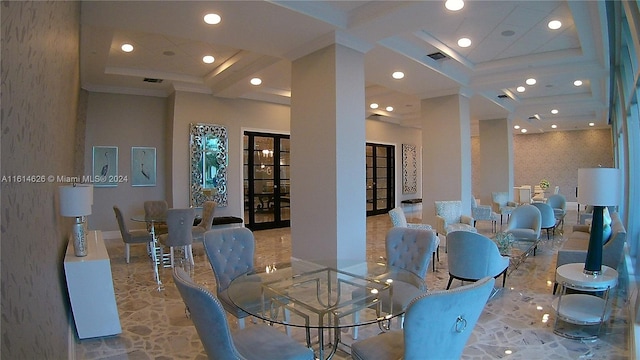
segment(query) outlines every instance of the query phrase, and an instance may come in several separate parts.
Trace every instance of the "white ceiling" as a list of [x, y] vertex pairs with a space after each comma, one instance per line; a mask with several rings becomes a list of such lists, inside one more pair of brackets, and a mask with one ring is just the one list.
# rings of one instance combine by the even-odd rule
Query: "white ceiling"
[[[586, 129], [591, 121], [599, 128], [608, 127], [609, 64], [607, 39], [604, 34], [602, 1], [468, 1], [458, 13], [445, 10], [444, 1], [219, 1], [86, 1], [82, 3], [81, 83], [83, 88], [93, 91], [165, 96], [177, 90], [205, 93], [219, 97], [252, 99], [289, 105], [291, 61], [333, 43], [337, 42], [365, 52], [367, 116], [411, 127], [420, 127], [420, 99], [456, 94], [470, 97], [472, 133], [476, 133], [478, 120], [506, 118], [534, 133], [552, 131], [551, 124], [557, 124], [559, 130]], [[202, 19], [210, 11], [222, 15], [222, 23], [208, 26]], [[470, 48], [459, 48], [456, 40], [464, 35], [473, 41]], [[394, 107], [392, 112], [368, 109], [371, 102]], [[547, 23], [553, 19], [562, 20], [561, 30], [548, 30]], [[132, 53], [121, 52], [120, 45], [127, 42], [136, 46]], [[394, 80], [390, 74], [398, 69], [407, 74], [403, 80]], [[426, 55], [441, 51], [447, 58], [436, 61]], [[253, 77], [263, 78], [262, 86], [251, 86], [248, 81]], [[214, 55], [214, 64], [203, 64], [203, 55]], [[531, 76], [538, 81], [533, 87], [523, 84]], [[143, 82], [144, 78], [163, 79], [161, 83]], [[577, 78], [585, 82], [580, 88], [572, 84]], [[527, 90], [519, 94], [514, 88], [524, 85]], [[551, 115], [551, 109], [559, 109], [558, 115]]]

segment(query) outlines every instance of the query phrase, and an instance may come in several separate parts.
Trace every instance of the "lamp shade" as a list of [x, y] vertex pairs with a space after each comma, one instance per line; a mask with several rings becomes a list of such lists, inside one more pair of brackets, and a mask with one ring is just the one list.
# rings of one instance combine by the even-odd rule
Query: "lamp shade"
[[63, 186], [59, 187], [60, 201], [60, 211], [62, 216], [69, 217], [76, 217], [90, 215], [91, 213], [91, 207], [93, 203], [93, 187], [90, 185], [75, 185], [71, 186]]
[[583, 168], [578, 170], [578, 194], [577, 199], [579, 203], [587, 205], [600, 206], [611, 206], [618, 205], [619, 199], [621, 195], [619, 183], [620, 181], [620, 171], [616, 168]]

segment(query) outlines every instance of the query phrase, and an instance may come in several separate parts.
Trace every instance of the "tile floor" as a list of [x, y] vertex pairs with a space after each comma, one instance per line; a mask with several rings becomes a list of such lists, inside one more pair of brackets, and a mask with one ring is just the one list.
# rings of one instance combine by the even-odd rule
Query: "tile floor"
[[[613, 293], [614, 312], [597, 340], [583, 341], [567, 339], [553, 334], [554, 315], [550, 305], [554, 297], [552, 291], [555, 267], [555, 253], [564, 240], [559, 232], [552, 240], [544, 241], [534, 257], [530, 257], [507, 277], [507, 286], [496, 294], [486, 305], [482, 315], [471, 336], [463, 354], [463, 359], [628, 359], [628, 319], [626, 286], [622, 282]], [[171, 279], [170, 269], [161, 269], [160, 276], [165, 288], [158, 292], [152, 270], [152, 266], [143, 246], [132, 246], [131, 264], [124, 262], [124, 246], [119, 239], [106, 240], [110, 255], [116, 295], [123, 332], [117, 336], [96, 339], [76, 340], [75, 359], [207, 359], [190, 319], [185, 316], [185, 307]], [[273, 263], [286, 262], [290, 257], [290, 230], [286, 229], [255, 231], [257, 245], [255, 263], [259, 269]], [[384, 255], [384, 237], [391, 224], [386, 214], [367, 218], [367, 257], [372, 260]], [[214, 277], [201, 245], [197, 243], [194, 247], [195, 266], [189, 270], [196, 281], [215, 291]], [[429, 289], [445, 289], [448, 278], [446, 254], [441, 250], [436, 272], [428, 271], [426, 281]], [[564, 237], [570, 232], [576, 218], [576, 212], [568, 213]], [[374, 326], [361, 329], [360, 338], [375, 335], [379, 331]], [[480, 233], [491, 234], [490, 223], [478, 223]], [[337, 353], [335, 359], [349, 359], [348, 353]], [[342, 337], [347, 344], [351, 341], [350, 332], [345, 332]], [[235, 321], [230, 317], [231, 330], [238, 329]], [[302, 333], [294, 333], [294, 337], [302, 341]], [[453, 287], [460, 286], [460, 281], [454, 281]]]

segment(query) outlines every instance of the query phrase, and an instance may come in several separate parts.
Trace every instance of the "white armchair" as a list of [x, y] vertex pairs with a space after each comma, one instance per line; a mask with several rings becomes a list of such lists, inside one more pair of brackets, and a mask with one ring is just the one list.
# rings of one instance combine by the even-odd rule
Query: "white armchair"
[[507, 214], [507, 220], [511, 213], [516, 207], [518, 205], [514, 202], [509, 200], [509, 194], [506, 192], [492, 192], [492, 205], [493, 211], [500, 215], [500, 221], [502, 226], [503, 222], [503, 216]]
[[[404, 212], [401, 208], [397, 207], [389, 211], [389, 215], [392, 222], [393, 227], [397, 227], [414, 229], [427, 230], [433, 230], [431, 225], [427, 224], [417, 223], [408, 223]], [[436, 251], [433, 255], [432, 268], [435, 273], [436, 258], [439, 262], [439, 246], [440, 242], [439, 238], [436, 238], [437, 241], [436, 246]]]
[[444, 235], [445, 237], [450, 233], [456, 231], [467, 231], [476, 233], [477, 229], [473, 225], [475, 220], [470, 216], [462, 214], [462, 205], [461, 201], [435, 201], [436, 221], [436, 233]]

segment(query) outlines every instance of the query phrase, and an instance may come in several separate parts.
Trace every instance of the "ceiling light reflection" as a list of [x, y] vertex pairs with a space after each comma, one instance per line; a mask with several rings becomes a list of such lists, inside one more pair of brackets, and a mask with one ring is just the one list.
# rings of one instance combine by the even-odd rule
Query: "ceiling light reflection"
[[461, 10], [464, 6], [464, 1], [462, 0], [448, 0], [445, 2], [445, 6], [448, 10], [455, 11]]

